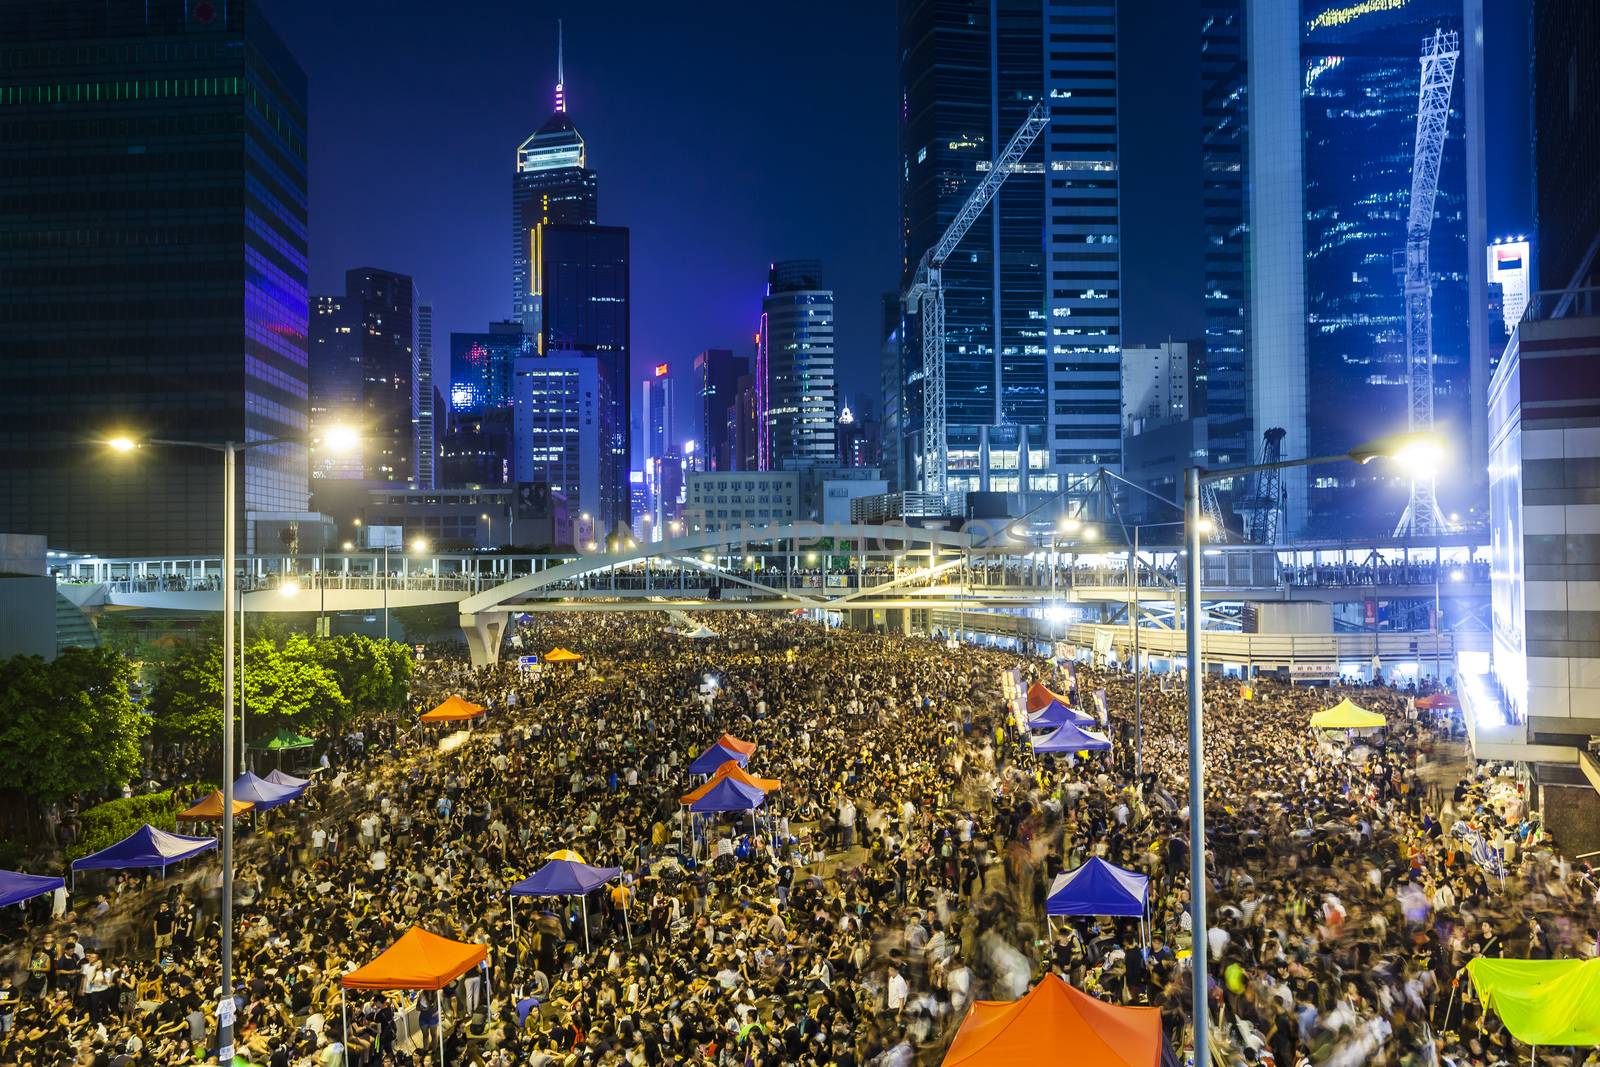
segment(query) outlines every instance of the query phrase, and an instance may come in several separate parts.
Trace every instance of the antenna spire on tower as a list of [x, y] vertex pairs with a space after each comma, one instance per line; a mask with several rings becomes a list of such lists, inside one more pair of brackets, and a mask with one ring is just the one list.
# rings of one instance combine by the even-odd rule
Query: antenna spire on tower
[[562, 20], [558, 19], [558, 75], [555, 90], [555, 110], [559, 113], [566, 113], [566, 102], [564, 90], [564, 48]]

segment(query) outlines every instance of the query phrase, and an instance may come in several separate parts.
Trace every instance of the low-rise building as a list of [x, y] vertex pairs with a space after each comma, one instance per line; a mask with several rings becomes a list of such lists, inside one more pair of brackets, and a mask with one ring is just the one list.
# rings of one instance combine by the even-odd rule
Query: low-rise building
[[735, 529], [793, 523], [800, 518], [800, 473], [795, 471], [733, 471], [729, 472], [689, 472], [685, 478], [685, 502], [682, 520], [687, 533], [724, 532]]

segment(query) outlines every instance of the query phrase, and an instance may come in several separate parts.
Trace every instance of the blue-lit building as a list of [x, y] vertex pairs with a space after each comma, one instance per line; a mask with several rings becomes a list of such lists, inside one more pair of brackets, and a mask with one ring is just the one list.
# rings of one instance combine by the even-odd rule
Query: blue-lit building
[[[1008, 0], [958, 5], [931, 0], [900, 0], [903, 269], [909, 277], [926, 250], [939, 239], [998, 153], [1042, 96], [1051, 100], [1053, 121], [943, 268], [946, 303], [946, 379], [950, 490], [1055, 492], [1076, 477], [1120, 462], [1120, 219], [1117, 140], [1117, 7], [1109, 0]], [[891, 465], [903, 470], [908, 487], [922, 483], [922, 373], [920, 340], [914, 318], [901, 333], [903, 390], [896, 419], [899, 454]]]
[[[220, 442], [303, 435], [307, 428], [306, 78], [255, 2], [152, 4], [139, 0], [0, 0], [0, 277], [0, 529], [44, 534], [52, 547], [116, 555], [216, 553], [222, 538], [217, 455], [192, 448], [114, 460], [85, 453], [84, 439], [113, 431]], [[250, 450], [241, 463], [238, 504], [240, 532], [253, 512], [305, 513], [308, 503], [308, 455], [303, 443], [287, 443]]]
[[450, 401], [452, 409], [459, 412], [476, 411], [511, 406], [515, 360], [535, 355], [534, 337], [524, 332], [520, 322], [490, 322], [488, 332], [470, 333], [452, 332], [450, 345], [452, 374]]
[[[1458, 32], [1462, 41], [1440, 174], [1431, 246], [1436, 427], [1453, 438], [1457, 459], [1438, 485], [1443, 509], [1468, 515], [1483, 493], [1488, 356], [1486, 332], [1482, 0], [1414, 0], [1401, 4], [1351, 4], [1344, 0], [1246, 0], [1245, 9], [1247, 248], [1248, 280], [1247, 373], [1251, 432], [1283, 426], [1286, 456], [1336, 454], [1374, 436], [1407, 428], [1408, 411], [1402, 268], [1414, 146], [1422, 41], [1437, 29]], [[1408, 499], [1408, 485], [1384, 466], [1337, 465], [1285, 473], [1289, 533], [1314, 536], [1365, 536], [1391, 533]], [[1207, 179], [1235, 152], [1222, 123], [1239, 121], [1227, 108], [1208, 108]]]

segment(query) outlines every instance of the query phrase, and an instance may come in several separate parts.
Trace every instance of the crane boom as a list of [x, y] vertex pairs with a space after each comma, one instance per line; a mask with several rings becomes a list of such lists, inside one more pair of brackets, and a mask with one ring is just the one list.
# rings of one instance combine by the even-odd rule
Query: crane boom
[[944, 297], [941, 268], [1050, 121], [1048, 102], [1040, 99], [994, 161], [990, 169], [970, 195], [937, 243], [925, 252], [903, 297], [906, 311], [919, 313], [923, 357], [924, 491], [941, 493], [946, 490], [948, 449], [945, 374]]
[[[1406, 236], [1404, 280], [1405, 328], [1409, 402], [1409, 428], [1413, 431], [1431, 431], [1434, 419], [1434, 362], [1432, 350], [1432, 293], [1429, 251], [1443, 147], [1447, 135], [1450, 100], [1459, 52], [1458, 33], [1436, 30], [1423, 44], [1409, 211]], [[1419, 476], [1412, 481], [1409, 501], [1395, 534], [1433, 535], [1444, 526], [1431, 477]]]

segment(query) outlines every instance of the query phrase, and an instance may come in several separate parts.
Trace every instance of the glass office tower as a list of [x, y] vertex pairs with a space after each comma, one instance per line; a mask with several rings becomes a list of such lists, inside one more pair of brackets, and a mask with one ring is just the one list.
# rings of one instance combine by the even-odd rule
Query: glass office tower
[[[1120, 462], [1120, 214], [1118, 181], [1115, 5], [1107, 0], [1002, 0], [963, 4], [901, 0], [902, 268], [908, 281], [925, 251], [940, 238], [998, 154], [1042, 96], [1051, 101], [1052, 121], [944, 266], [949, 489], [1054, 492], [1076, 477]], [[921, 484], [923, 371], [917, 321], [907, 322], [899, 436], [908, 484]]]
[[[1479, 0], [1419, 0], [1397, 5], [1304, 0], [1298, 5], [1252, 0], [1248, 3], [1250, 314], [1252, 416], [1256, 429], [1282, 425], [1286, 456], [1335, 454], [1376, 435], [1407, 428], [1408, 409], [1402, 274], [1415, 135], [1422, 43], [1437, 29], [1459, 32], [1461, 45], [1441, 166], [1431, 245], [1436, 426], [1451, 437], [1456, 459], [1439, 484], [1445, 510], [1466, 513], [1482, 492], [1487, 375], [1485, 328], [1481, 5]], [[1407, 502], [1408, 486], [1385, 468], [1338, 465], [1285, 475], [1290, 533], [1329, 537], [1390, 534]]]
[[[215, 554], [221, 545], [221, 461], [214, 453], [165, 449], [112, 458], [95, 443], [111, 431], [223, 442], [303, 434], [307, 427], [306, 78], [253, 1], [159, 5], [138, 0], [0, 0], [0, 372], [0, 530], [45, 534], [53, 548], [113, 554]], [[248, 512], [304, 512], [308, 505], [308, 451], [298, 442], [253, 449], [241, 463], [240, 530]]]

